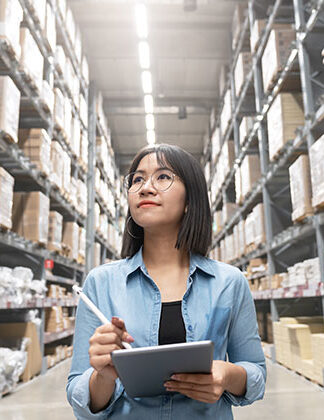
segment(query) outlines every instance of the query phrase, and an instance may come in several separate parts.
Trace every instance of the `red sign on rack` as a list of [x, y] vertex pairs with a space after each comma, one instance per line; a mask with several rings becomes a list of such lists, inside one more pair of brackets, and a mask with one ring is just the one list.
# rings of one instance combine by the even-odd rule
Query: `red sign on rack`
[[54, 265], [54, 261], [51, 259], [46, 259], [45, 262], [45, 269], [53, 269]]

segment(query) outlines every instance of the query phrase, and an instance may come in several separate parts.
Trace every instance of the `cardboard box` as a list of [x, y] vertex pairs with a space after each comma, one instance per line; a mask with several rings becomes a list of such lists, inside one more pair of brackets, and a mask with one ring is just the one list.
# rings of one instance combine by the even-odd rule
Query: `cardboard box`
[[83, 130], [81, 130], [80, 147], [80, 161], [82, 165], [86, 169], [88, 165], [88, 135], [87, 131]]
[[53, 90], [50, 84], [45, 80], [43, 80], [42, 90], [41, 95], [41, 99], [44, 107], [52, 116], [54, 113], [54, 100], [55, 102], [54, 94]]
[[71, 159], [68, 153], [64, 150], [62, 150], [63, 169], [62, 176], [62, 186], [63, 194], [64, 192], [68, 198], [70, 194], [71, 170]]
[[237, 167], [236, 171], [235, 172], [235, 186], [236, 202], [239, 206], [240, 205], [243, 203], [242, 186], [242, 180], [241, 171], [241, 167]]
[[82, 264], [86, 263], [85, 262], [85, 258], [86, 240], [86, 231], [83, 227], [79, 227], [79, 238], [78, 243], [79, 241], [78, 256], [78, 262]]
[[213, 223], [213, 231], [216, 236], [223, 228], [222, 211], [216, 211], [214, 212]]
[[240, 145], [243, 146], [249, 135], [251, 130], [252, 130], [254, 122], [254, 117], [250, 116], [244, 116], [242, 119], [242, 120], [239, 127], [239, 131]]
[[72, 107], [70, 99], [67, 97], [65, 97], [64, 100], [64, 130], [66, 137], [66, 141], [69, 145], [71, 142], [72, 131], [71, 133], [72, 126]]
[[62, 238], [63, 220], [63, 216], [59, 213], [55, 211], [50, 211], [49, 216], [49, 221], [48, 242], [48, 249], [54, 251], [61, 251], [62, 247], [61, 246]]
[[63, 94], [60, 89], [56, 88], [54, 88], [54, 122], [57, 129], [64, 131], [65, 118], [64, 114], [65, 110], [65, 99]]
[[39, 191], [26, 193], [24, 192], [14, 192], [12, 223], [13, 222], [12, 230], [28, 240], [30, 240], [45, 245], [47, 244], [48, 236], [49, 199], [49, 198]]
[[70, 259], [77, 261], [78, 255], [79, 245], [78, 240], [79, 242], [79, 227], [77, 223], [75, 222], [64, 222], [63, 225], [63, 232], [62, 243], [66, 246], [68, 250], [67, 255]]
[[240, 257], [244, 256], [245, 252], [246, 241], [245, 238], [245, 220], [241, 220], [238, 224], [238, 232], [239, 250], [239, 257]]
[[313, 194], [312, 203], [313, 207], [324, 207], [324, 164], [323, 166], [324, 158], [324, 134], [311, 146], [309, 153], [311, 174], [312, 194]]
[[263, 19], [256, 19], [254, 22], [251, 32], [250, 41], [251, 52], [254, 53], [257, 49], [258, 48], [261, 36], [266, 26], [267, 22], [267, 20]]
[[253, 188], [256, 183], [260, 180], [261, 176], [260, 160], [259, 155], [246, 155], [243, 160], [240, 167], [241, 175], [241, 179], [245, 181], [241, 185], [242, 191], [243, 201]]
[[260, 203], [253, 208], [253, 215], [255, 227], [254, 228], [254, 242], [256, 245], [263, 244], [266, 240], [265, 224], [264, 213], [264, 208], [263, 203]]
[[46, 5], [46, 16], [45, 21], [44, 36], [48, 46], [53, 53], [55, 53], [56, 47], [56, 29], [55, 14], [50, 4], [48, 2]]
[[4, 168], [0, 167], [0, 226], [11, 230], [12, 224], [12, 215], [13, 197], [14, 179]]
[[44, 64], [44, 59], [35, 41], [28, 28], [22, 27], [20, 30], [20, 36], [21, 54], [19, 62], [21, 70], [25, 72], [29, 76], [37, 91], [40, 93], [42, 92], [43, 70]]
[[222, 217], [223, 225], [225, 225], [233, 216], [236, 212], [238, 208], [237, 204], [228, 202], [223, 204], [222, 213]]
[[100, 265], [101, 263], [101, 247], [100, 243], [96, 242], [94, 244], [94, 265], [95, 267]]
[[54, 61], [55, 67], [59, 74], [59, 75], [63, 76], [65, 69], [66, 62], [66, 58], [64, 50], [62, 46], [60, 45], [56, 45], [55, 52]]
[[224, 102], [220, 117], [220, 125], [221, 135], [224, 136], [231, 121], [232, 113], [231, 95], [231, 91], [232, 90], [228, 89], [224, 97]]
[[272, 29], [265, 49], [262, 58], [262, 68], [264, 91], [270, 91], [276, 76], [285, 66], [292, 48], [291, 46], [292, 42], [296, 39], [295, 32], [292, 25], [288, 24], [283, 24], [280, 29], [278, 28]]
[[293, 140], [296, 136], [295, 132], [298, 126], [304, 125], [304, 115], [302, 98], [301, 94], [285, 93], [280, 93], [275, 99], [267, 114], [268, 126], [268, 131], [269, 153], [270, 160], [274, 160], [278, 155], [280, 151], [289, 140]]
[[50, 175], [50, 181], [60, 190], [64, 189], [63, 188], [63, 183], [64, 161], [64, 152], [62, 146], [56, 141], [52, 141], [51, 144], [51, 159], [52, 171]]
[[77, 206], [78, 210], [81, 214], [85, 216], [87, 213], [87, 187], [85, 183], [82, 180], [78, 179], [77, 182], [78, 189], [77, 190], [77, 201], [78, 205]]
[[62, 307], [60, 306], [54, 306], [50, 308], [46, 308], [45, 315], [45, 331], [48, 332], [59, 332], [63, 330], [63, 318]]
[[32, 163], [36, 166], [39, 171], [48, 176], [51, 171], [51, 162], [50, 158], [51, 150], [51, 140], [45, 129], [19, 129], [18, 136], [19, 137], [18, 144], [23, 151], [26, 157], [28, 157]]
[[78, 118], [73, 117], [71, 123], [72, 123], [71, 136], [71, 147], [72, 151], [77, 158], [79, 158], [80, 154], [81, 129], [80, 122]]
[[309, 159], [307, 155], [302, 155], [289, 167], [290, 185], [291, 196], [292, 206], [292, 221], [298, 221], [312, 214], [313, 214], [311, 199], [312, 195], [311, 184], [310, 170]]
[[24, 371], [21, 377], [22, 381], [26, 382], [39, 373], [40, 373], [42, 364], [42, 358], [39, 339], [38, 336], [36, 324], [30, 322], [25, 323], [0, 323], [0, 336], [4, 338], [13, 338], [17, 339], [22, 338], [29, 338], [30, 340], [27, 349], [27, 363]]
[[311, 334], [311, 339], [312, 349], [314, 368], [313, 372], [314, 374], [314, 378], [317, 382], [323, 386], [324, 384], [323, 374], [324, 362], [324, 334], [322, 333], [318, 333], [316, 334]]
[[217, 156], [218, 156], [221, 149], [221, 143], [220, 128], [218, 127], [216, 127], [212, 135], [211, 141], [212, 153], [212, 162], [215, 162]]
[[17, 143], [18, 139], [17, 138], [19, 118], [20, 100], [20, 92], [13, 81], [9, 76], [0, 76], [0, 126], [5, 136], [9, 137], [11, 141]]
[[233, 14], [232, 25], [232, 48], [234, 51], [236, 47], [240, 37], [241, 32], [243, 28], [245, 17], [248, 11], [247, 9], [248, 3], [247, 1], [242, 1], [238, 3], [237, 3], [234, 10]]
[[234, 72], [235, 86], [235, 93], [238, 98], [240, 94], [246, 79], [251, 69], [252, 65], [252, 57], [250, 52], [241, 52], [238, 57]]
[[8, 43], [10, 48], [14, 54], [17, 60], [19, 60], [21, 55], [20, 38], [20, 24], [23, 18], [23, 11], [21, 6], [19, 0], [2, 0], [0, 4], [0, 39], [5, 39]]

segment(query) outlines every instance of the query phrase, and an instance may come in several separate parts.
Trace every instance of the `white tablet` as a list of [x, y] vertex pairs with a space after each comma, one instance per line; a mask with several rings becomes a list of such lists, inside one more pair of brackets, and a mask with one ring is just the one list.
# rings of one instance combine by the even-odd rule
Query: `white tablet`
[[212, 341], [200, 341], [193, 342], [128, 349], [117, 350], [112, 352], [112, 360], [116, 369], [120, 379], [125, 388], [127, 394], [131, 397], [150, 397], [168, 393], [163, 384], [175, 373], [210, 373], [212, 366], [214, 345]]

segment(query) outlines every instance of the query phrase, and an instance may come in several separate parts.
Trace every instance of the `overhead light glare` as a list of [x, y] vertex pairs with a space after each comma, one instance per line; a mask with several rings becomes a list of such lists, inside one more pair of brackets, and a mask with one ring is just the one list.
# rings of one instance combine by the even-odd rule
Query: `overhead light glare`
[[151, 95], [145, 95], [144, 98], [144, 103], [145, 113], [148, 114], [153, 114], [154, 106], [153, 100], [153, 96]]
[[148, 130], [147, 133], [147, 142], [150, 146], [151, 145], [155, 144], [156, 140], [155, 131], [153, 130]]
[[149, 71], [143, 71], [142, 74], [142, 84], [143, 92], [146, 94], [151, 94], [152, 92], [152, 79], [151, 72]]
[[139, 44], [138, 48], [139, 50], [139, 57], [140, 67], [143, 69], [149, 69], [150, 67], [150, 55], [149, 44], [145, 41], [141, 41]]
[[148, 34], [147, 15], [146, 5], [140, 3], [135, 5], [135, 15], [137, 32], [139, 39], [143, 39], [147, 38]]
[[146, 124], [146, 128], [149, 132], [149, 130], [154, 130], [155, 126], [154, 119], [154, 115], [152, 114], [147, 114], [145, 118]]

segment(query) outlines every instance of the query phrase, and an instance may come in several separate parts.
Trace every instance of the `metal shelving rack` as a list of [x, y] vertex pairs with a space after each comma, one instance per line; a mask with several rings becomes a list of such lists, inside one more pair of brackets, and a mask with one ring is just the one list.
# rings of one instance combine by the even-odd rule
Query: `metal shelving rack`
[[[318, 213], [305, 219], [302, 223], [292, 224], [290, 216], [290, 201], [288, 168], [299, 155], [307, 152], [316, 139], [324, 132], [324, 70], [320, 71], [312, 62], [316, 51], [320, 61], [324, 29], [323, 21], [324, 13], [324, 0], [319, 0], [308, 5], [307, 1], [297, 0], [288, 3], [283, 0], [265, 0], [261, 3], [254, 0], [249, 0], [247, 13], [236, 49], [233, 52], [227, 86], [231, 87], [232, 105], [232, 121], [221, 141], [221, 145], [233, 137], [235, 146], [235, 162], [216, 197], [212, 201], [212, 211], [220, 210], [222, 205], [233, 198], [234, 176], [237, 168], [248, 153], [255, 153], [256, 145], [260, 157], [261, 177], [247, 196], [243, 203], [224, 227], [214, 238], [213, 248], [225, 237], [232, 232], [234, 225], [244, 218], [256, 204], [263, 201], [266, 233], [266, 242], [242, 258], [232, 263], [243, 269], [252, 258], [267, 256], [268, 266], [268, 276], [285, 270], [296, 262], [313, 257], [319, 257], [321, 273], [321, 282], [316, 289], [309, 290], [301, 287], [296, 287], [283, 291], [270, 290], [253, 293], [257, 310], [263, 312], [271, 312], [272, 320], [276, 321], [281, 316], [315, 314], [324, 314], [324, 213]], [[267, 112], [278, 93], [292, 77], [296, 77], [299, 70], [305, 115], [305, 124], [296, 132], [296, 137], [286, 144], [277, 160], [269, 163], [268, 152], [267, 125]], [[262, 77], [261, 60], [273, 23], [279, 21], [292, 23], [296, 30], [296, 41], [293, 45], [285, 66], [278, 74], [274, 85], [269, 93], [264, 93]], [[234, 71], [238, 55], [242, 50], [249, 28], [251, 32], [256, 18], [268, 19], [256, 51], [252, 55], [252, 64], [238, 99], [235, 95]], [[254, 114], [252, 128], [244, 144], [240, 145], [237, 126], [242, 116]], [[255, 95], [255, 110], [251, 109], [247, 95]], [[215, 173], [214, 167], [211, 171], [209, 188]], [[219, 126], [220, 112], [215, 124]], [[222, 110], [223, 98], [218, 109]], [[265, 16], [268, 9], [269, 15]]]

